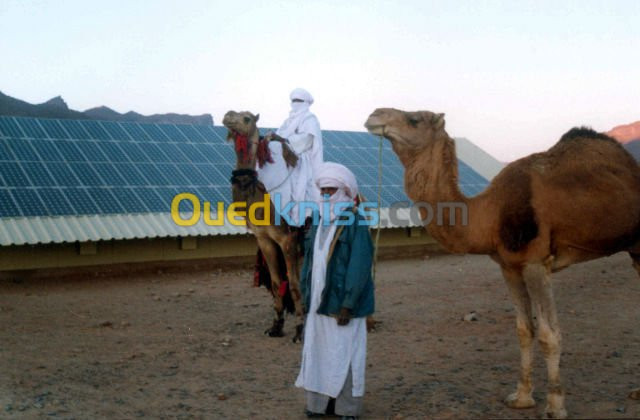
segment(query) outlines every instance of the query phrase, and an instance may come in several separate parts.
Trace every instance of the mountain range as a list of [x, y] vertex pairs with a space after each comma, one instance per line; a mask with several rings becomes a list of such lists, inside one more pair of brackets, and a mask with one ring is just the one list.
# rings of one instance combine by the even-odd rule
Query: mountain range
[[636, 122], [624, 125], [617, 126], [605, 133], [618, 141], [633, 155], [636, 160], [640, 162], [640, 121], [636, 121]]
[[213, 117], [209, 114], [204, 114], [195, 116], [175, 113], [157, 114], [146, 116], [133, 111], [122, 114], [105, 106], [101, 106], [89, 109], [83, 112], [70, 109], [62, 97], [58, 96], [40, 104], [32, 104], [12, 97], [0, 92], [0, 115], [34, 117], [68, 119], [83, 119], [136, 122], [155, 123], [192, 124], [203, 125], [213, 125]]

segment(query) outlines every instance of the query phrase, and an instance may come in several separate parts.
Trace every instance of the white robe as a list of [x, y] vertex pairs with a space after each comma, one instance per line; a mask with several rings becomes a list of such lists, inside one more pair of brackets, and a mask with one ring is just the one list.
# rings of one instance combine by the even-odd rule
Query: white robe
[[276, 204], [275, 197], [277, 193], [280, 197], [280, 207], [279, 211], [287, 205], [293, 199], [292, 194], [292, 180], [294, 168], [288, 168], [285, 159], [284, 161], [282, 145], [279, 141], [270, 141], [269, 147], [273, 163], [266, 162], [261, 169], [256, 162], [256, 167], [258, 178], [263, 184], [271, 196], [271, 200], [274, 205]]
[[353, 385], [352, 392], [352, 397], [363, 397], [365, 388], [365, 372], [367, 339], [366, 318], [352, 318], [346, 326], [338, 326], [336, 318], [323, 315], [317, 313], [325, 283], [328, 251], [336, 231], [335, 223], [325, 227], [321, 222], [314, 243], [310, 308], [305, 322], [304, 341], [301, 367], [295, 385], [309, 391], [317, 392], [336, 399], [344, 385], [349, 371], [351, 367]]
[[[317, 202], [320, 198], [319, 190], [314, 181], [314, 174], [323, 163], [323, 155], [322, 136], [319, 123], [315, 115], [310, 112], [307, 107], [297, 112], [293, 112], [290, 116], [276, 132], [280, 136], [287, 139], [291, 147], [298, 157], [298, 162], [290, 178], [292, 200], [296, 202], [306, 201]], [[304, 222], [304, 217], [310, 215], [311, 210], [307, 209], [306, 215], [298, 215], [298, 205], [292, 211], [292, 219], [298, 226]]]

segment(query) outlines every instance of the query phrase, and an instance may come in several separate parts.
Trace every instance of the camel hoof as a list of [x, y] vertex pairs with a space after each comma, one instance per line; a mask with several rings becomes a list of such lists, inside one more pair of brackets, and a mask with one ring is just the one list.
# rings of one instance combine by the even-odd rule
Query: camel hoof
[[268, 329], [264, 332], [264, 334], [269, 336], [270, 337], [283, 337], [284, 335], [284, 331], [283, 333], [282, 329], [274, 328], [273, 327]]
[[640, 400], [640, 387], [639, 389], [632, 390], [628, 396], [629, 398], [637, 400]]
[[545, 409], [546, 417], [546, 418], [553, 419], [566, 419], [568, 416], [566, 409], [562, 408], [554, 410], [547, 406], [546, 411]]
[[303, 324], [300, 324], [296, 326], [296, 333], [292, 340], [292, 341], [294, 344], [300, 342], [302, 342], [303, 338]]
[[505, 398], [504, 403], [510, 408], [519, 409], [530, 408], [535, 406], [535, 401], [531, 395], [525, 396], [519, 396], [518, 392], [514, 392]]

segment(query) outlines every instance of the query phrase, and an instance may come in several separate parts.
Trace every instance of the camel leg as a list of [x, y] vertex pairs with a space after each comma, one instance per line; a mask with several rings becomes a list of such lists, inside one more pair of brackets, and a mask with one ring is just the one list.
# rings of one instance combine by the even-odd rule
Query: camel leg
[[285, 334], [283, 332], [284, 322], [284, 315], [283, 300], [279, 293], [279, 288], [282, 281], [279, 274], [278, 265], [277, 245], [269, 238], [257, 237], [257, 241], [266, 261], [271, 278], [271, 292], [273, 296], [275, 316], [271, 327], [264, 332], [271, 337], [281, 337]]
[[561, 351], [561, 337], [550, 279], [549, 268], [542, 264], [526, 265], [523, 271], [523, 277], [538, 319], [538, 339], [547, 365], [548, 377], [547, 405], [545, 411], [549, 418], [566, 418], [567, 414], [564, 404], [564, 393], [561, 382], [559, 366]]
[[516, 318], [517, 332], [519, 341], [521, 358], [520, 375], [516, 391], [508, 396], [505, 400], [506, 405], [512, 408], [529, 408], [535, 406], [535, 402], [532, 396], [533, 387], [531, 378], [533, 357], [533, 345], [534, 330], [531, 303], [527, 289], [520, 273], [513, 270], [503, 269], [503, 274], [511, 295], [516, 311]]
[[289, 281], [289, 286], [292, 298], [294, 302], [296, 315], [298, 322], [296, 326], [296, 332], [292, 340], [294, 343], [302, 341], [303, 333], [303, 318], [302, 297], [300, 289], [300, 283], [299, 278], [300, 274], [298, 265], [299, 255], [296, 241], [297, 237], [297, 233], [284, 235], [279, 245], [283, 251], [287, 267], [287, 273]]
[[[640, 253], [634, 253], [638, 250], [636, 245], [634, 252], [629, 253], [632, 259], [633, 263], [633, 267], [635, 268], [639, 275], [640, 275]], [[633, 399], [638, 400], [640, 400], [640, 388], [636, 388], [630, 392], [628, 396]]]

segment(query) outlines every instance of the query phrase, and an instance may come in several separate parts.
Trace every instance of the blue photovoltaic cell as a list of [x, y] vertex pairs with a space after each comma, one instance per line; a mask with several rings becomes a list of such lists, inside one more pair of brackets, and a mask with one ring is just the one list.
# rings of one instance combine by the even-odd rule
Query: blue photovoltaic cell
[[142, 200], [136, 193], [133, 189], [129, 188], [115, 188], [111, 191], [122, 205], [123, 205], [127, 212], [145, 212], [149, 211]]
[[90, 141], [80, 141], [76, 143], [78, 147], [87, 158], [91, 162], [105, 162], [109, 160], [107, 156], [103, 153], [96, 142]]
[[105, 162], [103, 163], [93, 163], [93, 167], [94, 169], [104, 181], [106, 186], [123, 186], [127, 185], [127, 181], [121, 176], [119, 172], [112, 163]]
[[59, 120], [45, 119], [39, 119], [39, 121], [46, 133], [48, 138], [55, 139], [68, 139], [69, 136], [64, 130], [58, 121]]
[[157, 194], [153, 188], [149, 187], [139, 187], [135, 188], [132, 188], [135, 194], [145, 205], [151, 212], [170, 212], [170, 202], [166, 202]]
[[0, 135], [7, 137], [13, 137], [20, 138], [24, 137], [22, 132], [12, 117], [0, 117]]
[[130, 137], [119, 124], [118, 122], [106, 121], [101, 121], [102, 127], [107, 131], [109, 135], [112, 139], [119, 140], [130, 141], [131, 139]]
[[0, 217], [15, 217], [21, 215], [20, 211], [14, 202], [9, 190], [4, 189], [0, 189]]
[[57, 162], [50, 162], [45, 164], [56, 181], [58, 185], [63, 187], [70, 186], [79, 186], [80, 182], [71, 169], [67, 163]]
[[71, 138], [76, 139], [91, 139], [90, 135], [84, 130], [79, 121], [73, 120], [59, 120], [60, 123], [65, 129], [69, 134]]
[[205, 162], [218, 163], [223, 162], [223, 157], [216, 150], [216, 146], [209, 144], [195, 144], [194, 147], [199, 154], [205, 159]]
[[62, 190], [58, 188], [42, 188], [37, 190], [37, 192], [43, 202], [49, 211], [49, 214], [56, 215], [71, 215], [75, 213], [73, 209], [62, 192]]
[[144, 151], [151, 161], [156, 162], [170, 162], [171, 158], [167, 156], [160, 150], [156, 144], [150, 143], [146, 143], [148, 144], [144, 144]]
[[83, 162], [87, 161], [87, 159], [77, 146], [75, 141], [67, 140], [60, 140], [56, 142], [58, 150], [63, 157], [65, 161], [72, 162]]
[[162, 171], [157, 168], [156, 164], [147, 163], [137, 164], [137, 168], [142, 175], [146, 178], [148, 185], [154, 185], [158, 186], [163, 185], [169, 185], [170, 183], [168, 178], [166, 178]]
[[186, 157], [186, 162], [199, 163], [205, 163], [209, 161], [200, 151], [195, 145], [187, 143], [178, 145], [181, 151]]
[[184, 155], [176, 145], [171, 143], [159, 143], [157, 146], [161, 149], [164, 154], [171, 157], [171, 162], [187, 162], [188, 158]]
[[27, 174], [31, 181], [31, 184], [35, 186], [44, 187], [54, 186], [55, 182], [43, 164], [39, 162], [21, 162], [22, 169]]
[[33, 148], [29, 140], [23, 139], [10, 138], [5, 140], [8, 147], [13, 153], [19, 161], [39, 161], [40, 159], [38, 155]]
[[128, 142], [118, 142], [119, 146], [128, 158], [130, 160], [133, 162], [148, 162], [149, 160], [148, 156], [145, 154], [140, 145], [132, 142], [126, 143]]
[[213, 130], [210, 126], [196, 125], [192, 127], [203, 137], [209, 142], [217, 142], [219, 139], [215, 132]]
[[175, 165], [181, 173], [189, 180], [189, 185], [209, 185], [210, 183], [206, 177], [192, 164], [179, 164], [181, 163]]
[[126, 181], [129, 185], [133, 186], [137, 186], [148, 185], [145, 179], [142, 175], [136, 168], [136, 167], [130, 164], [120, 163], [115, 163], [114, 165], [117, 169], [120, 174]]
[[231, 145], [224, 145], [222, 146], [216, 147], [215, 149], [222, 157], [222, 162], [225, 163], [229, 163], [235, 165], [236, 159], [236, 154]]
[[80, 123], [89, 134], [91, 139], [107, 140], [111, 140], [111, 137], [109, 135], [101, 125], [101, 123], [97, 121], [88, 120], [84, 120]]
[[106, 185], [101, 178], [93, 168], [91, 164], [89, 163], [74, 162], [68, 164], [69, 166], [81, 183], [81, 185], [88, 186], [101, 186]]
[[10, 187], [26, 187], [32, 185], [24, 172], [21, 168], [19, 162], [0, 162], [0, 173], [2, 176], [6, 185]]
[[98, 214], [98, 209], [96, 205], [85, 189], [79, 188], [66, 188], [62, 190], [68, 201], [72, 206], [76, 214], [82, 215], [91, 214]]
[[116, 142], [100, 142], [102, 143], [97, 143], [103, 152], [107, 157], [109, 161], [114, 162], [127, 162], [128, 160], [126, 155], [118, 145]]
[[21, 188], [10, 190], [15, 202], [19, 203], [20, 209], [24, 216], [35, 216], [47, 214], [46, 208], [34, 190], [30, 189]]
[[194, 165], [205, 178], [208, 182], [204, 185], [223, 185], [229, 182], [230, 174], [227, 176], [222, 174], [214, 165], [208, 164], [196, 164]]
[[54, 141], [37, 139], [38, 140], [32, 140], [31, 144], [36, 151], [40, 156], [40, 160], [45, 161], [62, 161], [63, 159], [62, 155], [58, 151], [56, 145]]
[[169, 138], [154, 124], [140, 123], [139, 125], [146, 134], [152, 139], [156, 141], [163, 142], [168, 142]]
[[139, 126], [136, 122], [123, 122], [119, 124], [128, 134], [133, 140], [143, 142], [147, 142], [150, 138]]
[[182, 132], [188, 140], [190, 142], [197, 143], [201, 143], [207, 140], [191, 125], [178, 124], [176, 126], [178, 130]]
[[188, 178], [184, 177], [182, 173], [178, 170], [174, 164], [168, 163], [164, 163], [160, 164], [157, 164], [157, 167], [169, 181], [169, 185], [178, 186], [182, 185], [185, 186], [190, 185], [190, 182]]
[[44, 131], [40, 126], [36, 120], [31, 118], [16, 118], [16, 122], [21, 126], [23, 132], [25, 133], [26, 137], [33, 138], [45, 138], [47, 137]]
[[185, 142], [189, 140], [173, 125], [171, 124], [158, 124], [157, 126], [171, 141], [180, 142]]
[[9, 140], [7, 139], [0, 139], [0, 161], [13, 161], [15, 158], [11, 151], [11, 150], [8, 144]]
[[102, 214], [116, 214], [124, 212], [124, 208], [120, 204], [119, 202], [109, 189], [105, 188], [88, 188], [87, 191], [94, 201]]

